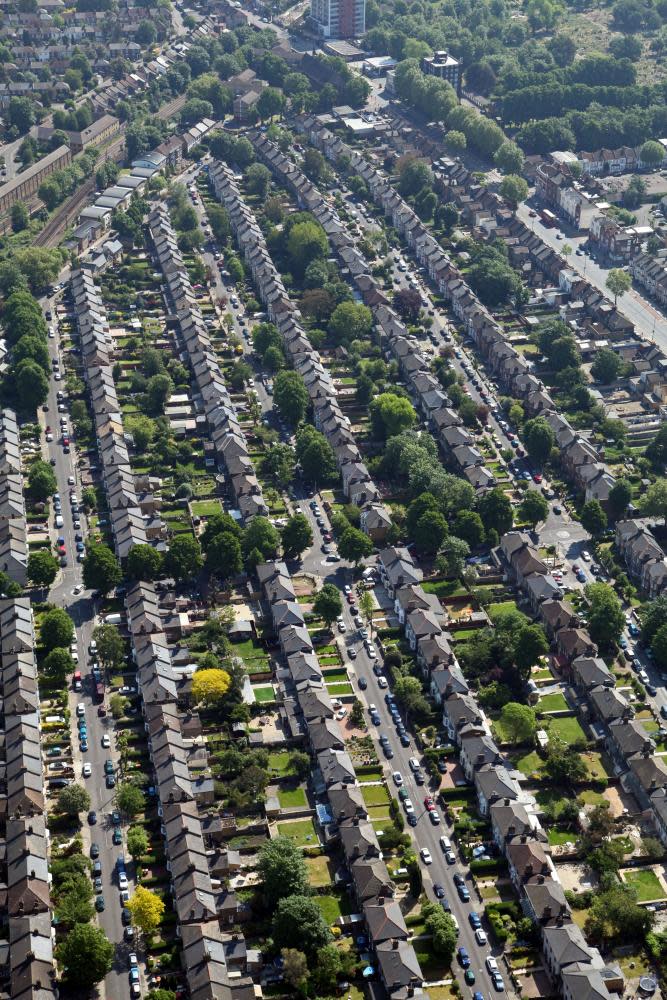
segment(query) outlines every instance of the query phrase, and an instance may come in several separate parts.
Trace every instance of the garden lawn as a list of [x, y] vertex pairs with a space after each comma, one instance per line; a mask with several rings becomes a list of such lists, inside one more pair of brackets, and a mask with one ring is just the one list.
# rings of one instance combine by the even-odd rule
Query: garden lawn
[[516, 603], [512, 600], [509, 600], [491, 604], [488, 608], [488, 613], [491, 619], [495, 621], [496, 616], [505, 612], [516, 610]]
[[586, 742], [586, 736], [580, 724], [575, 715], [570, 716], [556, 717], [549, 718], [549, 730], [555, 733], [569, 745], [579, 741]]
[[665, 898], [666, 892], [653, 870], [647, 868], [645, 869], [639, 869], [625, 870], [622, 874], [623, 881], [628, 885], [634, 888], [637, 893], [637, 901], [640, 903]]
[[336, 895], [332, 894], [322, 895], [318, 894], [312, 897], [322, 911], [324, 917], [328, 925], [335, 923], [340, 916], [351, 913], [349, 900], [346, 894], [341, 893]]
[[278, 795], [279, 803], [282, 808], [299, 807], [307, 805], [307, 800], [304, 788], [298, 787], [293, 789], [278, 789]]
[[278, 823], [278, 831], [280, 835], [289, 838], [298, 846], [315, 846], [319, 844], [319, 839], [315, 830], [313, 820], [309, 818], [304, 820], [290, 821]]
[[338, 682], [346, 682], [349, 680], [347, 672], [345, 669], [328, 669], [324, 668], [322, 673], [327, 684]]
[[577, 839], [577, 835], [572, 831], [565, 831], [552, 828], [548, 830], [548, 841], [551, 846], [559, 846], [568, 843], [568, 842], [575, 843]]
[[288, 751], [270, 752], [269, 757], [268, 768], [271, 773], [282, 777], [291, 774], [290, 755]]
[[308, 873], [308, 878], [310, 886], [315, 889], [329, 886], [332, 882], [332, 876], [333, 874], [330, 859], [323, 855], [315, 858], [306, 858], [305, 862]]
[[444, 580], [440, 581], [426, 581], [422, 585], [425, 592], [434, 594], [440, 598], [464, 596], [468, 594], [467, 588], [457, 580]]
[[544, 763], [537, 752], [533, 751], [518, 758], [514, 762], [515, 766], [527, 777], [531, 776], [533, 773], [538, 772], [542, 769]]
[[325, 683], [329, 694], [335, 697], [343, 695], [352, 694], [353, 690], [352, 685], [348, 682], [343, 683]]
[[206, 517], [210, 517], [222, 511], [220, 500], [214, 499], [209, 500], [199, 500], [191, 502], [191, 508], [193, 516]]
[[275, 701], [275, 693], [274, 689], [270, 684], [265, 686], [257, 686], [252, 688], [253, 693], [257, 702], [260, 703], [267, 703]]
[[367, 785], [362, 788], [362, 795], [367, 806], [389, 804], [390, 798], [388, 791], [384, 785]]
[[563, 694], [559, 692], [545, 695], [538, 701], [536, 708], [538, 712], [546, 712], [567, 711], [569, 707]]

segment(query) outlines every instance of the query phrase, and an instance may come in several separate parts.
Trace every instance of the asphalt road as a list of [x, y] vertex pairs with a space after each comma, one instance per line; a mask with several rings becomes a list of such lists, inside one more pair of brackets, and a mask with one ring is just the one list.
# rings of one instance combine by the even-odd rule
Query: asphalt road
[[[52, 603], [65, 608], [75, 623], [79, 661], [78, 668], [82, 672], [83, 692], [77, 693], [70, 688], [69, 700], [72, 722], [72, 741], [75, 781], [86, 786], [91, 798], [91, 808], [97, 812], [97, 824], [91, 827], [84, 816], [82, 830], [85, 852], [89, 852], [91, 841], [99, 845], [106, 908], [95, 917], [108, 938], [117, 947], [113, 969], [99, 989], [99, 995], [114, 998], [128, 995], [128, 971], [127, 956], [132, 949], [124, 945], [118, 887], [111, 878], [117, 855], [124, 852], [124, 847], [113, 847], [111, 840], [112, 832], [109, 815], [114, 806], [112, 790], [105, 789], [104, 761], [109, 758], [117, 762], [114, 746], [112, 717], [99, 718], [94, 702], [88, 649], [95, 624], [95, 605], [89, 592], [83, 589], [81, 564], [76, 561], [75, 534], [69, 500], [69, 492], [73, 488], [81, 501], [81, 483], [75, 444], [72, 440], [70, 454], [64, 452], [59, 431], [60, 417], [67, 418], [70, 432], [69, 412], [58, 413], [56, 393], [60, 389], [65, 392], [65, 379], [59, 381], [51, 378], [48, 401], [48, 412], [41, 412], [42, 424], [51, 426], [54, 437], [53, 443], [43, 443], [46, 460], [55, 459], [54, 471], [62, 503], [63, 528], [57, 530], [51, 521], [52, 538], [64, 537], [69, 565], [62, 569], [50, 593]], [[50, 357], [60, 361], [60, 371], [64, 374], [62, 350], [57, 328], [54, 299], [43, 299], [42, 306], [51, 310], [53, 317], [49, 324], [56, 327], [56, 337], [48, 340]], [[86, 706], [89, 751], [81, 754], [76, 721], [76, 705], [81, 702]], [[92, 775], [88, 778], [82, 778], [82, 767], [86, 761], [92, 765]], [[104, 734], [111, 736], [111, 750], [102, 749], [101, 741]], [[86, 516], [80, 515], [81, 533], [87, 538]], [[75, 485], [71, 486], [68, 481], [70, 477], [75, 477]]]

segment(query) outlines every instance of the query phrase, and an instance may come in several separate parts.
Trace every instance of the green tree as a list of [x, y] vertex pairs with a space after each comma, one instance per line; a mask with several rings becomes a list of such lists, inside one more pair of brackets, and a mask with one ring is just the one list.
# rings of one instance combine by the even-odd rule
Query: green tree
[[89, 793], [82, 786], [75, 784], [71, 784], [62, 788], [58, 795], [58, 809], [62, 812], [73, 817], [77, 816], [81, 813], [89, 810], [91, 801]]
[[142, 790], [137, 785], [130, 781], [125, 781], [117, 786], [116, 793], [116, 803], [120, 811], [128, 816], [134, 816], [144, 811], [145, 805], [145, 796]]
[[588, 773], [584, 760], [578, 750], [567, 745], [561, 740], [551, 735], [549, 741], [546, 760], [544, 768], [547, 775], [555, 784], [563, 786], [570, 786], [578, 784], [587, 779]]
[[641, 501], [641, 509], [643, 514], [650, 516], [667, 518], [667, 479], [662, 478], [657, 480], [649, 486]]
[[[270, 447], [262, 462], [262, 471], [268, 477], [281, 489], [286, 489], [294, 478], [296, 459], [295, 451], [289, 444], [277, 443]], [[267, 353], [273, 348], [269, 347]]]
[[452, 526], [452, 533], [467, 542], [471, 549], [477, 548], [483, 543], [485, 536], [484, 526], [478, 512], [466, 510], [460, 510], [456, 516]]
[[602, 649], [612, 648], [618, 641], [625, 626], [625, 617], [622, 605], [611, 586], [603, 583], [595, 583], [585, 586], [585, 595], [589, 604], [588, 621], [588, 628], [591, 638]]
[[272, 909], [282, 899], [286, 897], [307, 895], [309, 888], [309, 881], [303, 852], [290, 838], [279, 836], [264, 844], [259, 850], [257, 869], [262, 885], [263, 893]]
[[493, 157], [495, 163], [505, 174], [514, 175], [521, 175], [524, 164], [524, 154], [520, 147], [515, 143], [506, 141], [497, 149]]
[[667, 462], [667, 424], [663, 424], [646, 448], [645, 455], [652, 463], [656, 468], [664, 470], [665, 465]]
[[527, 680], [530, 675], [531, 668], [537, 664], [542, 656], [548, 652], [548, 643], [541, 625], [536, 624], [523, 627], [518, 634], [514, 650], [514, 661], [524, 680]]
[[331, 933], [324, 919], [322, 911], [315, 901], [304, 895], [290, 895], [279, 899], [273, 919], [272, 934], [274, 942], [278, 947], [299, 948], [313, 960], [321, 949], [331, 941]]
[[26, 358], [13, 367], [13, 378], [16, 397], [21, 409], [28, 412], [33, 412], [47, 400], [49, 383], [47, 377], [41, 366], [30, 358]]
[[615, 381], [623, 367], [623, 361], [616, 352], [609, 348], [600, 348], [596, 353], [591, 369], [591, 373], [597, 382], [604, 384], [609, 384]]
[[641, 611], [642, 639], [646, 644], [650, 643], [653, 637], [662, 624], [667, 621], [667, 594], [657, 598], [643, 607]]
[[310, 973], [309, 982], [316, 988], [318, 996], [333, 996], [337, 992], [338, 978], [343, 969], [343, 964], [340, 950], [334, 945], [330, 944], [318, 950], [316, 966]]
[[289, 758], [289, 771], [294, 774], [297, 779], [301, 781], [305, 780], [310, 776], [311, 770], [311, 761], [310, 756], [302, 751], [295, 750], [290, 753]]
[[283, 528], [281, 533], [283, 546], [285, 553], [288, 557], [298, 557], [312, 545], [313, 541], [313, 533], [309, 523], [305, 515], [298, 513], [289, 519], [287, 523]]
[[316, 595], [313, 604], [313, 610], [314, 614], [322, 618], [328, 627], [330, 626], [342, 612], [342, 602], [339, 589], [333, 584], [325, 583]]
[[58, 648], [69, 648], [74, 635], [74, 626], [71, 618], [65, 610], [60, 608], [53, 608], [43, 616], [39, 630], [40, 641], [43, 647], [48, 651]]
[[448, 536], [443, 542], [436, 563], [438, 571], [449, 577], [458, 577], [462, 574], [464, 567], [466, 558], [470, 555], [470, 549], [467, 543], [462, 539], [452, 536]]
[[645, 166], [653, 167], [657, 167], [661, 165], [665, 157], [665, 151], [661, 144], [654, 140], [648, 140], [640, 147], [640, 159]]
[[55, 579], [58, 571], [58, 562], [51, 553], [46, 550], [38, 550], [30, 553], [28, 558], [27, 573], [28, 580], [37, 587], [49, 587]]
[[332, 482], [337, 474], [336, 458], [333, 450], [323, 435], [307, 424], [297, 434], [296, 454], [304, 477], [306, 481], [315, 484], [324, 484]]
[[246, 561], [253, 550], [258, 550], [263, 561], [273, 558], [277, 555], [280, 542], [280, 537], [278, 531], [267, 518], [255, 517], [245, 530], [242, 541], [242, 550]]
[[265, 199], [269, 189], [271, 177], [270, 171], [262, 164], [256, 163], [249, 166], [244, 173], [244, 178], [247, 190], [251, 194]]
[[502, 197], [514, 207], [525, 200], [528, 195], [528, 183], [521, 177], [514, 174], [509, 174], [504, 177], [499, 186], [499, 191]]
[[629, 481], [625, 479], [619, 479], [611, 489], [608, 500], [609, 511], [614, 520], [621, 518], [625, 513], [632, 500], [632, 487]]
[[222, 580], [228, 580], [240, 574], [243, 568], [243, 561], [240, 541], [237, 536], [224, 532], [212, 538], [205, 550], [206, 565], [210, 572], [214, 573]]
[[457, 928], [451, 916], [443, 911], [441, 907], [434, 903], [428, 902], [422, 906], [421, 912], [427, 933], [431, 935], [431, 941], [434, 952], [440, 957], [445, 964], [449, 965], [453, 958], [457, 942]]
[[281, 955], [283, 966], [282, 970], [285, 981], [298, 993], [303, 993], [308, 975], [308, 960], [304, 953], [294, 948], [281, 948]]
[[154, 414], [162, 414], [166, 403], [173, 392], [173, 383], [171, 378], [166, 374], [156, 374], [149, 379], [146, 388], [146, 398], [149, 410]]
[[414, 158], [406, 158], [400, 169], [398, 189], [401, 194], [408, 197], [416, 195], [423, 189], [432, 187], [433, 181], [433, 175], [426, 161]]
[[11, 213], [11, 218], [12, 230], [16, 233], [26, 229], [29, 223], [29, 215], [28, 210], [24, 202], [18, 201], [12, 206]]
[[139, 581], [154, 581], [162, 574], [164, 558], [161, 552], [152, 546], [147, 544], [133, 545], [128, 554], [126, 560], [126, 574], [129, 579]]
[[417, 419], [415, 411], [409, 400], [402, 396], [398, 396], [393, 393], [387, 392], [379, 395], [372, 401], [369, 408], [374, 436], [379, 439], [389, 438], [399, 434], [413, 426]]
[[126, 714], [129, 703], [128, 699], [121, 695], [117, 693], [111, 695], [109, 702], [112, 716], [114, 720], [122, 719]]
[[523, 429], [524, 442], [529, 456], [537, 463], [542, 464], [548, 459], [555, 442], [554, 432], [543, 417], [536, 417], [525, 422]]
[[359, 303], [345, 301], [336, 306], [329, 320], [329, 331], [337, 344], [349, 344], [357, 340], [365, 340], [369, 337], [372, 326], [372, 314], [369, 308]]
[[124, 661], [126, 649], [125, 643], [117, 627], [109, 624], [103, 624], [96, 627], [93, 632], [93, 638], [97, 644], [97, 657], [104, 668], [110, 671], [118, 669]]
[[512, 505], [502, 488], [497, 487], [483, 494], [478, 503], [478, 511], [487, 532], [494, 529], [500, 537], [512, 528], [514, 518]]
[[369, 537], [357, 528], [350, 525], [343, 533], [338, 540], [338, 553], [341, 558], [358, 566], [362, 559], [366, 559], [373, 552], [373, 544]]
[[313, 219], [296, 223], [290, 230], [287, 243], [287, 248], [291, 266], [295, 274], [301, 276], [305, 271], [307, 267], [313, 260], [326, 258], [328, 250], [328, 243], [326, 235], [322, 227]]
[[279, 89], [272, 87], [266, 87], [261, 93], [255, 107], [261, 119], [265, 120], [281, 114], [284, 108], [285, 100], [282, 93]]
[[64, 682], [68, 674], [74, 670], [74, 662], [70, 654], [69, 649], [56, 647], [49, 652], [44, 658], [41, 665], [42, 671], [48, 676]]
[[408, 675], [396, 677], [394, 688], [394, 692], [397, 702], [403, 706], [407, 714], [415, 713], [419, 715], [426, 714], [429, 710], [429, 705], [423, 693], [421, 682], [415, 677]]
[[667, 624], [663, 624], [657, 630], [653, 636], [651, 643], [651, 651], [654, 657], [656, 664], [662, 669], [667, 669]]
[[435, 554], [442, 546], [448, 534], [448, 526], [444, 515], [437, 510], [427, 510], [420, 516], [411, 533], [411, 539], [420, 551], [429, 554]]
[[500, 725], [503, 733], [511, 744], [529, 743], [534, 739], [537, 727], [536, 712], [529, 706], [515, 702], [508, 702], [503, 706], [500, 716]]
[[87, 551], [83, 561], [83, 580], [87, 589], [97, 589], [106, 594], [120, 583], [122, 576], [120, 565], [112, 550], [107, 545], [100, 543], [93, 543], [88, 545]]
[[519, 515], [522, 521], [527, 523], [534, 528], [538, 522], [546, 520], [549, 512], [549, 506], [545, 498], [537, 490], [528, 490], [525, 495], [519, 507]]
[[136, 450], [140, 452], [144, 452], [148, 450], [155, 438], [157, 430], [156, 422], [147, 416], [142, 414], [127, 417], [125, 423], [126, 429], [132, 436]]
[[592, 537], [596, 538], [603, 534], [607, 527], [607, 517], [599, 502], [593, 499], [585, 503], [581, 511], [581, 523], [584, 528]]
[[309, 401], [308, 392], [301, 376], [295, 371], [279, 371], [274, 380], [274, 405], [282, 417], [290, 426], [295, 427], [304, 419]]
[[200, 546], [196, 538], [182, 533], [172, 539], [164, 561], [166, 571], [178, 580], [189, 580], [196, 576], [203, 567], [203, 559]]
[[608, 946], [614, 942], [645, 942], [655, 919], [655, 915], [637, 904], [635, 892], [629, 886], [616, 882], [602, 891], [593, 895], [592, 903], [585, 925], [586, 934], [594, 943]]
[[144, 855], [148, 852], [149, 842], [147, 833], [143, 826], [133, 826], [128, 830], [127, 837], [127, 845], [129, 854], [135, 861]]
[[44, 502], [57, 490], [57, 483], [55, 475], [52, 468], [48, 463], [38, 460], [30, 466], [28, 474], [28, 493], [31, 498], [37, 501]]
[[103, 980], [111, 970], [115, 951], [114, 944], [108, 939], [107, 932], [90, 924], [77, 924], [71, 929], [63, 940], [57, 945], [57, 958], [67, 981], [77, 988], [89, 989]]
[[610, 270], [607, 276], [605, 284], [606, 288], [614, 297], [614, 304], [617, 303], [618, 296], [623, 294], [630, 290], [632, 283], [632, 279], [628, 272], [617, 268]]

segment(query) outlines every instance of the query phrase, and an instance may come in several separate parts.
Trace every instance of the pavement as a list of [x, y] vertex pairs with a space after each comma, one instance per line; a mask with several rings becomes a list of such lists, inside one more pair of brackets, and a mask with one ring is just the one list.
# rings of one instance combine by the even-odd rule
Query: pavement
[[[89, 647], [95, 625], [95, 605], [90, 592], [83, 588], [81, 564], [76, 561], [75, 534], [68, 493], [73, 489], [80, 501], [82, 490], [76, 444], [71, 437], [70, 454], [64, 452], [59, 431], [59, 419], [64, 416], [70, 422], [68, 412], [58, 413], [56, 393], [59, 389], [65, 392], [65, 381], [51, 378], [47, 403], [49, 410], [40, 412], [40, 424], [52, 426], [54, 441], [43, 445], [45, 460], [55, 459], [54, 471], [62, 503], [63, 528], [56, 529], [51, 519], [52, 538], [63, 535], [67, 551], [68, 565], [61, 570], [50, 592], [50, 601], [68, 611], [74, 622], [79, 660], [77, 667], [82, 673], [83, 692], [77, 693], [70, 689], [69, 700], [72, 722], [71, 738], [76, 782], [85, 786], [91, 798], [91, 809], [97, 812], [97, 824], [91, 827], [84, 816], [82, 830], [84, 850], [87, 855], [93, 841], [99, 846], [106, 909], [101, 913], [96, 913], [96, 921], [116, 948], [113, 968], [96, 994], [113, 1000], [128, 995], [128, 953], [135, 949], [124, 944], [118, 886], [111, 881], [117, 855], [125, 853], [124, 847], [114, 847], [111, 842], [112, 830], [109, 816], [114, 806], [114, 792], [105, 787], [104, 762], [111, 757], [117, 769], [118, 761], [114, 747], [113, 722], [110, 714], [103, 718], [98, 717], [90, 671]], [[48, 340], [50, 358], [60, 360], [60, 370], [64, 373], [61, 343], [57, 331], [55, 298], [45, 298], [40, 301], [45, 310], [51, 310], [53, 318], [48, 324], [56, 328], [56, 337]], [[85, 704], [89, 749], [84, 754], [80, 752], [76, 722], [76, 706], [79, 702]], [[87, 761], [92, 767], [92, 776], [86, 779], [82, 777], [82, 767]], [[111, 749], [104, 749], [101, 744], [103, 734], [111, 736]], [[85, 516], [80, 514], [81, 534], [88, 536]], [[69, 476], [76, 478], [74, 487], [68, 483]], [[133, 882], [130, 864], [127, 874]]]

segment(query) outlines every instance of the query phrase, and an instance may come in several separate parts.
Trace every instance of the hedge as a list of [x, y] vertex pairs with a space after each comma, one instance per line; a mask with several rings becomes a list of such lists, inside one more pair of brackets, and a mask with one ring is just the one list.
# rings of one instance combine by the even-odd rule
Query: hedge
[[506, 870], [507, 866], [504, 859], [491, 858], [487, 860], [483, 859], [476, 859], [471, 861], [469, 865], [471, 873], [479, 875], [485, 874], [498, 873]]
[[439, 793], [442, 799], [446, 800], [459, 798], [472, 799], [474, 796], [474, 790], [469, 786], [458, 788], [450, 788], [442, 789]]

